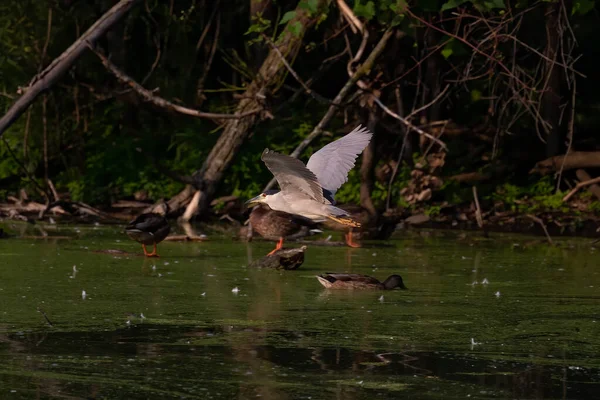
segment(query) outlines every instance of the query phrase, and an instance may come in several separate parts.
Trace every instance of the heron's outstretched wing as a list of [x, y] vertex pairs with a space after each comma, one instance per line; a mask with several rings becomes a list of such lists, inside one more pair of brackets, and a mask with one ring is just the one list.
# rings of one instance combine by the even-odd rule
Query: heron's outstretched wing
[[272, 151], [265, 149], [262, 154], [261, 158], [276, 179], [281, 189], [283, 195], [288, 198], [293, 197], [299, 197], [303, 199], [310, 198], [320, 203], [330, 203], [324, 199], [322, 188], [316, 176], [298, 159]]
[[371, 140], [372, 134], [368, 129], [359, 126], [345, 136], [325, 146], [311, 156], [306, 166], [311, 171], [314, 173], [322, 187], [334, 195], [341, 185], [347, 181], [349, 171], [354, 167], [356, 158], [367, 146]]

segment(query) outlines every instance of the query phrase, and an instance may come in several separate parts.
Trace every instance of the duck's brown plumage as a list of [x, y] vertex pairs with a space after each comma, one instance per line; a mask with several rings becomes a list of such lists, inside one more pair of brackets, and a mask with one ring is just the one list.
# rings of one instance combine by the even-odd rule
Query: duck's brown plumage
[[276, 211], [264, 206], [257, 206], [251, 211], [249, 219], [252, 229], [262, 237], [270, 239], [274, 239], [285, 238], [299, 233], [304, 229], [315, 226], [311, 221], [287, 213]]
[[385, 281], [381, 282], [375, 278], [367, 275], [339, 273], [325, 273], [316, 277], [323, 286], [329, 289], [365, 289], [390, 290], [397, 287], [401, 289], [407, 289], [403, 282], [402, 277], [398, 275], [390, 275]]
[[273, 210], [264, 205], [259, 205], [254, 207], [250, 214], [249, 220], [252, 231], [257, 233], [261, 236], [268, 239], [279, 239], [278, 243], [275, 249], [268, 254], [270, 255], [283, 248], [283, 242], [286, 237], [295, 236], [295, 237], [309, 235], [310, 229], [316, 227], [315, 223], [305, 218], [283, 212]]

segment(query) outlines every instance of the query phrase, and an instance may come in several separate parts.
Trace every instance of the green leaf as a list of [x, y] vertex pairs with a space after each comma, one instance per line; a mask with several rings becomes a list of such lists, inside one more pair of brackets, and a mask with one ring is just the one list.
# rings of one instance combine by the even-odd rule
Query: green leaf
[[302, 34], [302, 30], [303, 26], [301, 22], [300, 21], [296, 21], [288, 25], [288, 27], [291, 33], [297, 37], [298, 37]]
[[484, 1], [484, 5], [487, 10], [498, 9], [505, 9], [505, 7], [504, 0], [491, 0], [487, 1]]
[[453, 54], [453, 49], [447, 46], [447, 47], [442, 50], [441, 53], [444, 58], [447, 59]]
[[453, 9], [467, 2], [467, 0], [449, 0], [449, 1], [443, 4], [440, 11], [443, 11], [441, 12], [448, 10]]
[[280, 22], [279, 23], [280, 25], [288, 22], [297, 16], [295, 11], [287, 11], [283, 16]]
[[583, 16], [595, 8], [595, 1], [593, 0], [578, 0], [573, 3], [572, 11], [571, 14], [573, 15], [578, 14]]
[[482, 96], [482, 95], [481, 91], [477, 90], [478, 89], [473, 89], [471, 92], [471, 98], [472, 102], [476, 102], [480, 100]]
[[375, 15], [375, 6], [373, 1], [369, 1], [365, 4], [364, 5], [359, 2], [361, 1], [357, 1], [354, 6], [353, 10], [357, 17], [363, 17], [368, 21], [372, 19]]
[[304, 9], [308, 11], [312, 14], [316, 13], [318, 10], [318, 0], [303, 0], [303, 1], [299, 3], [299, 8]]

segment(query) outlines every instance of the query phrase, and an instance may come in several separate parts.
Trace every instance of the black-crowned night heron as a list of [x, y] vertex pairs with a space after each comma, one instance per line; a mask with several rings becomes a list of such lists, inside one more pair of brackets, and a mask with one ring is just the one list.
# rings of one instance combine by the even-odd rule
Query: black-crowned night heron
[[320, 283], [325, 287], [329, 289], [368, 289], [391, 290], [397, 288], [407, 290], [400, 275], [390, 275], [385, 281], [381, 282], [375, 278], [366, 275], [339, 273], [329, 273], [316, 276]]
[[[360, 125], [351, 132], [345, 136], [327, 145], [312, 155], [306, 165], [296, 158], [265, 149], [261, 158], [276, 179], [281, 190], [264, 192], [246, 202], [248, 206], [261, 203], [266, 205], [273, 210], [279, 211], [300, 216], [314, 222], [322, 222], [328, 219], [350, 227], [360, 227], [359, 223], [352, 219], [347, 212], [335, 206], [334, 196], [337, 190], [347, 181], [348, 173], [354, 166], [357, 156], [368, 146], [373, 133]], [[282, 245], [283, 238], [279, 241]]]
[[[145, 256], [150, 257], [159, 257], [157, 253], [157, 244], [161, 242], [166, 238], [170, 231], [170, 226], [165, 217], [169, 209], [168, 204], [164, 203], [158, 207], [157, 213], [145, 213], [140, 215], [132, 221], [126, 226], [125, 231], [130, 238], [142, 244]], [[146, 245], [153, 245], [153, 252], [149, 253], [147, 252]]]

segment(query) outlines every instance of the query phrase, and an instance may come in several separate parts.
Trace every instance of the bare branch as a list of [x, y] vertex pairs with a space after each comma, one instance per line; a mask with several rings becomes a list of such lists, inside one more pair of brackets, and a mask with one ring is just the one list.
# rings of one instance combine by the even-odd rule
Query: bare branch
[[93, 43], [99, 38], [128, 12], [139, 0], [121, 0], [92, 25], [84, 34], [39, 74], [33, 79], [23, 95], [15, 102], [4, 116], [0, 120], [0, 136], [15, 122], [37, 97], [42, 92], [49, 89], [64, 73], [68, 71], [85, 50], [87, 43]]
[[96, 50], [90, 45], [90, 49], [99, 57], [103, 65], [122, 83], [130, 87], [145, 100], [158, 107], [183, 114], [201, 118], [218, 119], [238, 119], [261, 112], [261, 109], [255, 109], [239, 114], [231, 114], [209, 113], [177, 105], [163, 98], [156, 96], [150, 91], [146, 89], [124, 73], [102, 54]]
[[392, 117], [398, 120], [403, 123], [406, 127], [415, 131], [421, 135], [424, 136], [440, 145], [440, 146], [446, 150], [448, 150], [446, 144], [437, 138], [414, 125], [411, 122], [397, 114], [392, 111], [379, 100], [376, 96], [372, 96], [372, 98], [377, 105], [382, 108], [382, 110]]

